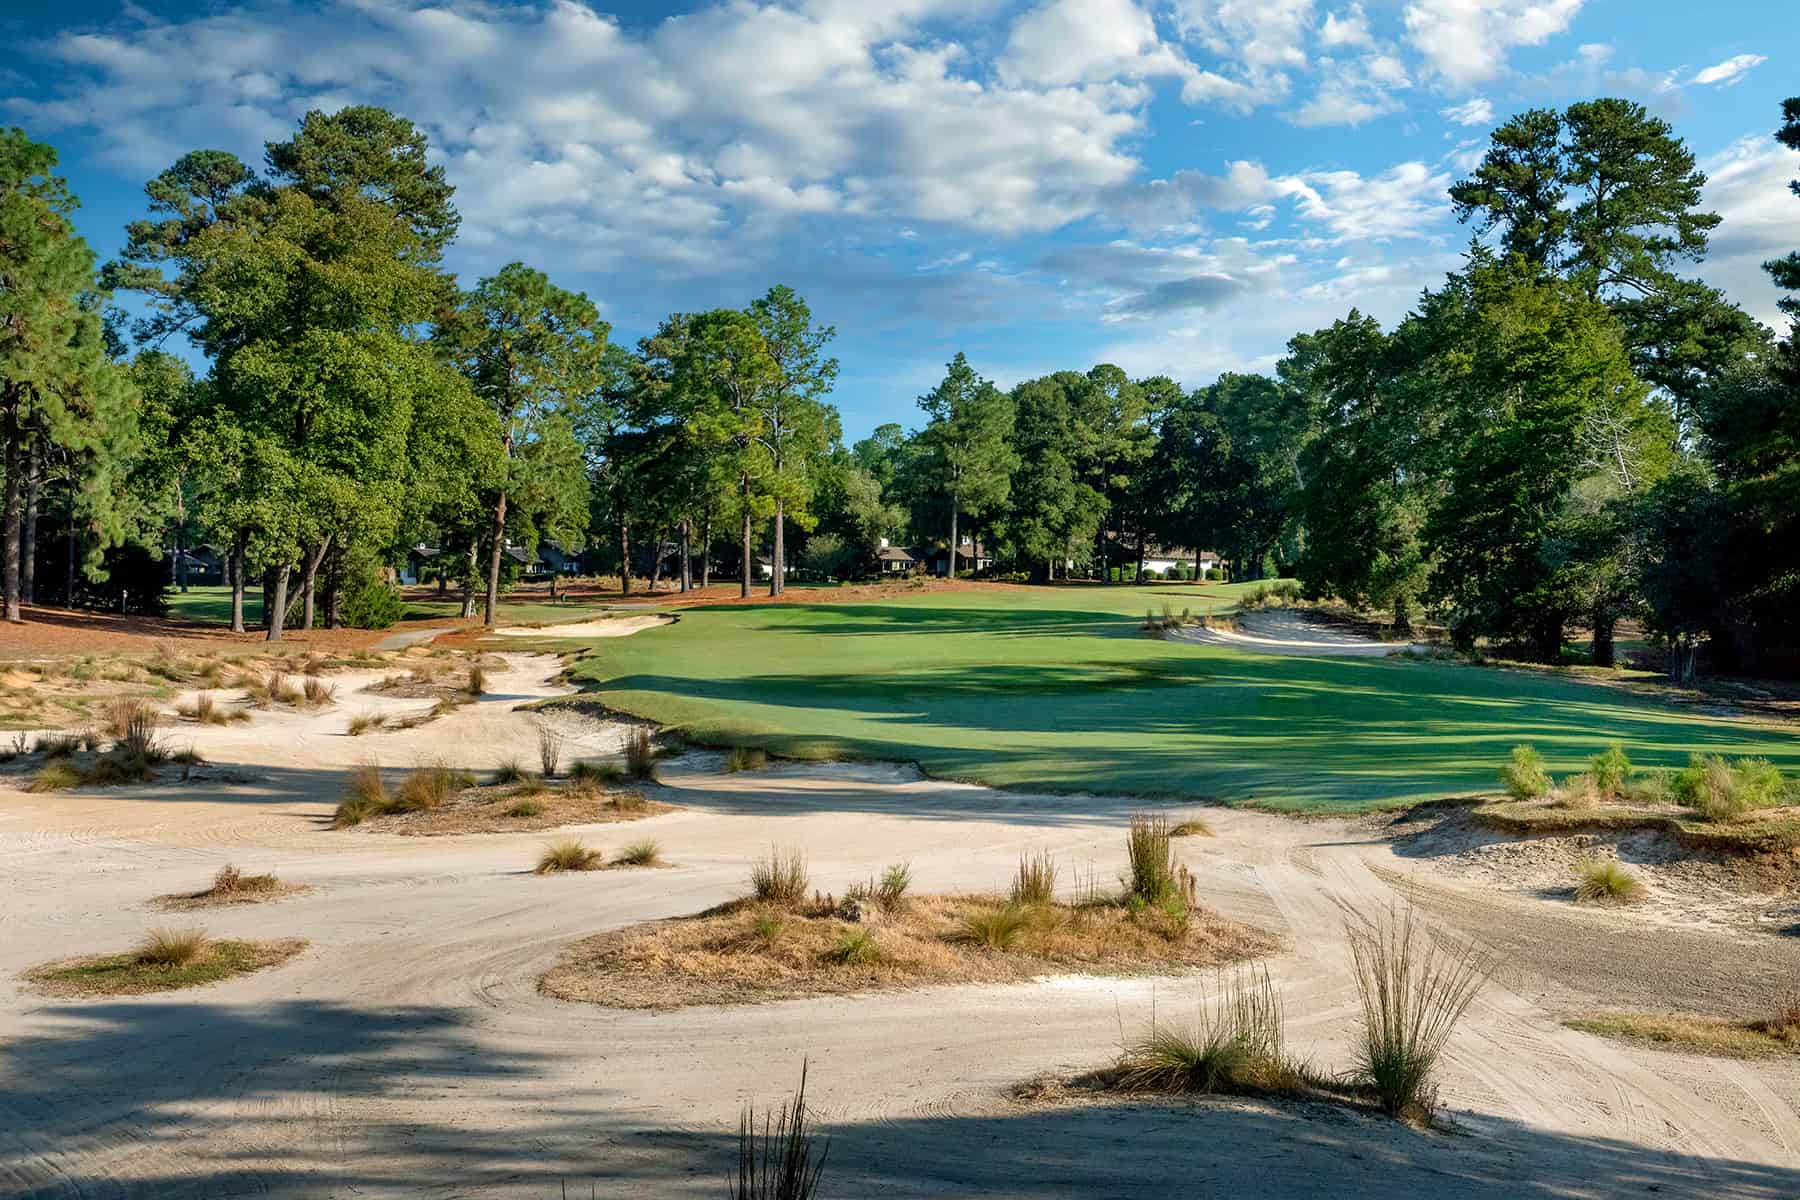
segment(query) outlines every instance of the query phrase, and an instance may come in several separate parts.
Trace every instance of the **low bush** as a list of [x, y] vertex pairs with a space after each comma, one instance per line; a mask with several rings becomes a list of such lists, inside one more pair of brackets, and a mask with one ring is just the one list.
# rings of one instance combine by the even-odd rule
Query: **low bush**
[[737, 1172], [728, 1181], [728, 1200], [812, 1200], [829, 1151], [829, 1138], [822, 1143], [811, 1127], [806, 1101], [807, 1067], [803, 1064], [799, 1088], [790, 1104], [783, 1105], [773, 1122], [766, 1113], [759, 1133], [754, 1105], [746, 1105], [740, 1116]]
[[804, 852], [796, 848], [786, 849], [771, 847], [768, 855], [752, 864], [750, 882], [754, 897], [761, 901], [786, 907], [796, 907], [805, 901], [811, 884]]
[[732, 773], [759, 770], [767, 765], [768, 757], [765, 751], [757, 747], [736, 746], [728, 752], [724, 761], [724, 771]]
[[1412, 909], [1389, 909], [1373, 918], [1350, 912], [1346, 925], [1360, 1004], [1360, 1025], [1353, 1076], [1369, 1088], [1388, 1114], [1428, 1120], [1435, 1108], [1434, 1070], [1455, 1027], [1494, 970], [1494, 957], [1474, 944], [1427, 932]]
[[595, 870], [604, 864], [603, 854], [598, 850], [590, 849], [577, 839], [566, 839], [551, 843], [546, 847], [535, 869], [536, 874], [547, 874], [571, 871]]
[[1694, 754], [1687, 767], [1677, 772], [1672, 781], [1672, 792], [1678, 803], [1696, 810], [1707, 820], [1725, 821], [1742, 819], [1754, 811], [1782, 803], [1786, 789], [1780, 771], [1767, 760], [1760, 758], [1741, 758], [1729, 763], [1720, 757]]
[[1047, 850], [1034, 855], [1022, 855], [1010, 887], [1010, 900], [1014, 905], [1030, 906], [1050, 904], [1054, 899], [1058, 870], [1054, 857]]
[[1500, 778], [1509, 795], [1518, 800], [1534, 800], [1547, 796], [1552, 788], [1552, 780], [1545, 768], [1543, 756], [1530, 745], [1518, 745], [1512, 749], [1509, 762], [1500, 769]]
[[1628, 903], [1639, 900], [1645, 893], [1645, 887], [1639, 879], [1614, 858], [1589, 858], [1579, 864], [1575, 898], [1581, 902]]
[[203, 930], [196, 928], [186, 930], [152, 929], [139, 944], [134, 953], [135, 961], [141, 964], [163, 967], [182, 967], [194, 962], [206, 950], [207, 940]]

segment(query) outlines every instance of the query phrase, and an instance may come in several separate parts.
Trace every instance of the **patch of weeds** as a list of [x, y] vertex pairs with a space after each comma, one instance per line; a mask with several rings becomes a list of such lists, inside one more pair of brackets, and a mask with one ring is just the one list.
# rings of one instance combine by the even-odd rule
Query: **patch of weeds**
[[836, 962], [847, 965], [866, 965], [880, 961], [881, 953], [872, 930], [862, 926], [845, 930], [840, 936], [831, 956]]
[[366, 733], [380, 730], [386, 725], [387, 719], [384, 715], [363, 713], [352, 717], [345, 728], [348, 736], [360, 736]]
[[255, 942], [207, 939], [200, 930], [153, 932], [136, 950], [123, 954], [80, 958], [47, 964], [26, 973], [25, 978], [43, 991], [60, 996], [144, 994], [203, 985], [277, 964], [297, 954], [307, 944], [303, 941]]
[[1634, 902], [1642, 898], [1646, 890], [1640, 879], [1616, 859], [1597, 857], [1583, 860], [1578, 866], [1578, 880], [1575, 890], [1576, 901], [1622, 904]]
[[[63, 734], [41, 736], [33, 748], [35, 753], [42, 755], [47, 761], [63, 760], [71, 757], [84, 745], [81, 735]], [[24, 734], [19, 734], [18, 743], [22, 745]]]
[[963, 915], [953, 935], [953, 940], [997, 951], [1009, 950], [1030, 925], [1030, 913], [1018, 904], [1009, 903], [1001, 906], [977, 909]]
[[1602, 800], [1616, 801], [1626, 797], [1634, 771], [1633, 766], [1623, 745], [1614, 743], [1590, 761], [1589, 775], [1595, 791]]
[[246, 875], [233, 865], [226, 865], [216, 874], [211, 887], [199, 896], [231, 896], [265, 894], [280, 890], [280, 880], [271, 873]]
[[394, 792], [389, 811], [402, 812], [430, 811], [442, 807], [460, 790], [477, 785], [473, 775], [438, 762], [425, 764], [412, 771]]
[[621, 782], [627, 778], [627, 772], [619, 766], [608, 763], [596, 763], [583, 760], [578, 760], [569, 766], [566, 777], [573, 783], [596, 784], [602, 785]]
[[1208, 823], [1198, 817], [1190, 817], [1182, 820], [1172, 825], [1169, 831], [1170, 837], [1175, 838], [1193, 837], [1197, 836], [1208, 837], [1213, 836], [1213, 832]]
[[1212, 1003], [1201, 1003], [1196, 1021], [1188, 1027], [1156, 1023], [1127, 1045], [1118, 1067], [1118, 1086], [1126, 1090], [1181, 1094], [1259, 1094], [1289, 1092], [1326, 1082], [1286, 1051], [1284, 1009], [1265, 967], [1236, 973], [1229, 984], [1221, 984]]
[[26, 790], [32, 793], [42, 793], [70, 789], [81, 785], [84, 781], [83, 773], [71, 764], [64, 762], [51, 762], [40, 769], [33, 777]]
[[308, 706], [321, 707], [335, 702], [336, 687], [314, 674], [309, 673], [303, 679], [303, 697]]
[[873, 897], [876, 903], [884, 910], [894, 910], [903, 902], [911, 884], [910, 863], [895, 863], [886, 867], [874, 890]]
[[206, 939], [203, 929], [193, 928], [185, 930], [157, 929], [151, 930], [140, 943], [134, 954], [135, 961], [142, 965], [173, 967], [185, 966], [199, 958], [206, 948]]
[[756, 939], [766, 946], [772, 946], [779, 942], [789, 926], [787, 920], [778, 912], [766, 911], [757, 915], [752, 924], [752, 932]]
[[533, 796], [528, 796], [518, 800], [505, 810], [505, 815], [514, 818], [529, 818], [541, 815], [545, 809], [541, 800]]
[[604, 863], [604, 856], [599, 850], [587, 848], [579, 839], [565, 839], [547, 844], [533, 872], [540, 875], [574, 871], [585, 871], [599, 869]]

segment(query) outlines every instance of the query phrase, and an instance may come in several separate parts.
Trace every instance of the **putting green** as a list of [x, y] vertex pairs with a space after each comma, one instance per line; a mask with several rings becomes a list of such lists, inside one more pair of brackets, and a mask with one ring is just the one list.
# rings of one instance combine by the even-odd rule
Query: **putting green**
[[685, 729], [701, 741], [758, 745], [777, 753], [916, 761], [930, 774], [1016, 788], [1210, 799], [1319, 811], [1395, 805], [1495, 789], [1495, 769], [1518, 742], [1535, 743], [1558, 773], [1575, 772], [1611, 741], [1623, 742], [1639, 766], [1678, 766], [1693, 752], [1766, 756], [1786, 770], [1800, 769], [1800, 741], [1776, 725], [1706, 715], [1574, 679], [1432, 661], [1276, 657], [1152, 639], [1138, 631], [1146, 606], [1203, 609], [1228, 606], [1245, 585], [1034, 588], [998, 586], [968, 592], [916, 592], [897, 586], [892, 600], [689, 609], [677, 624], [595, 644], [577, 670], [613, 708]]

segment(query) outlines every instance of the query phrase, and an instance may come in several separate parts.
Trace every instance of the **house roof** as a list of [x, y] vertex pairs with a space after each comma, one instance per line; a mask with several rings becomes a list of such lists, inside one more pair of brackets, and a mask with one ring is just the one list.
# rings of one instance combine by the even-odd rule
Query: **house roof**
[[[958, 546], [957, 553], [959, 557], [974, 558], [988, 558], [990, 555], [986, 546], [965, 539]], [[948, 548], [943, 546], [934, 546], [918, 553], [917, 557], [928, 559], [948, 556]]]
[[878, 558], [883, 561], [908, 562], [916, 561], [915, 557], [903, 548], [895, 546], [882, 547], [878, 554]]

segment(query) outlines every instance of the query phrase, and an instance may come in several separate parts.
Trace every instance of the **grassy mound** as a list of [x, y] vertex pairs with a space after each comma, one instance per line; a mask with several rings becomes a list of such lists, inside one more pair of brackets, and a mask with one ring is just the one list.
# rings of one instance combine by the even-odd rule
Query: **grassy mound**
[[136, 950], [122, 954], [68, 958], [30, 969], [21, 977], [39, 992], [58, 997], [135, 995], [196, 987], [275, 966], [297, 955], [308, 943], [300, 939], [269, 941], [208, 940], [194, 932], [153, 934]]

